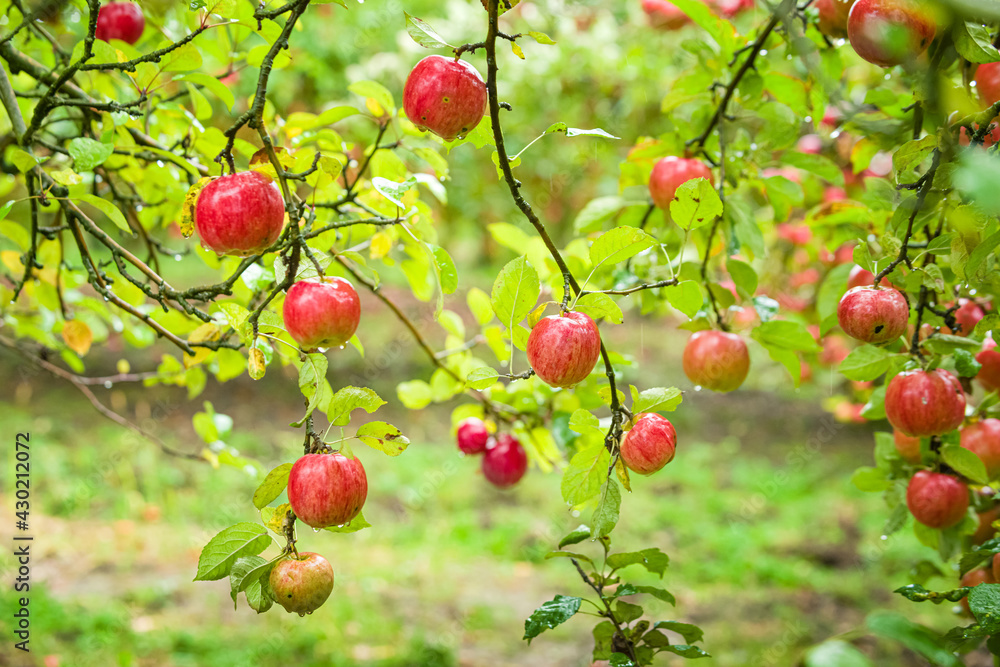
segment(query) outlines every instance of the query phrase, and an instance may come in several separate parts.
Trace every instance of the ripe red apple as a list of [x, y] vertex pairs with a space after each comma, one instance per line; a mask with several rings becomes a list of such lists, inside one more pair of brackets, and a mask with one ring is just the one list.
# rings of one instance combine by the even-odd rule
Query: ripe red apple
[[845, 190], [839, 187], [833, 186], [829, 186], [824, 189], [823, 200], [823, 204], [831, 204], [837, 202], [846, 200], [848, 196]]
[[969, 504], [968, 491], [967, 487], [955, 477], [945, 474], [921, 470], [912, 477], [907, 488], [906, 498], [907, 506], [917, 521], [929, 527], [940, 529], [954, 526], [964, 518]]
[[[982, 138], [982, 148], [989, 148], [1000, 141], [1000, 126], [996, 123], [990, 123], [989, 130]], [[959, 145], [965, 147], [971, 145], [971, 138], [964, 126], [959, 130]], [[974, 131], [978, 131], [980, 125], [973, 123], [972, 127]]]
[[532, 330], [527, 341], [526, 353], [530, 365], [541, 380], [554, 387], [571, 387], [585, 379], [593, 369], [600, 354], [601, 341], [599, 331], [593, 320], [585, 314], [571, 311], [563, 315], [548, 316], [539, 321]]
[[954, 313], [955, 320], [959, 327], [955, 334], [962, 336], [967, 336], [972, 333], [977, 323], [985, 317], [985, 312], [976, 302], [969, 299], [960, 298], [959, 301], [959, 307]]
[[693, 384], [718, 392], [730, 392], [740, 387], [748, 374], [750, 361], [747, 346], [741, 337], [735, 334], [712, 330], [702, 330], [694, 333], [688, 341], [684, 350], [682, 361], [685, 374]]
[[285, 326], [289, 334], [302, 348], [309, 350], [321, 347], [331, 347], [343, 345], [352, 337], [358, 326], [361, 312], [360, 300], [357, 293], [349, 281], [339, 277], [324, 277], [320, 279], [310, 279], [297, 282], [288, 290], [283, 307], [283, 315]]
[[690, 23], [690, 18], [674, 5], [666, 0], [642, 0], [642, 6], [643, 10], [647, 15], [652, 26], [658, 28], [673, 30]]
[[979, 96], [981, 101], [984, 106], [989, 106], [1000, 100], [1000, 62], [993, 62], [991, 63], [985, 63], [978, 66], [974, 75], [974, 79]]
[[661, 469], [675, 457], [676, 432], [670, 421], [655, 413], [642, 413], [636, 419], [634, 425], [623, 437], [620, 448], [620, 456], [625, 465], [632, 471], [642, 475], [649, 475]]
[[908, 304], [900, 292], [894, 289], [886, 289], [870, 287], [856, 287], [846, 292], [838, 305], [837, 317], [841, 327], [848, 336], [869, 343], [880, 343], [894, 340], [906, 332], [909, 313]]
[[196, 228], [204, 246], [220, 254], [247, 256], [262, 252], [278, 239], [284, 225], [284, 203], [279, 190], [272, 180], [257, 171], [247, 171], [217, 178], [202, 189], [197, 198], [194, 217]]
[[[821, 137], [816, 134], [806, 134], [799, 138], [795, 148], [802, 153], [815, 154], [819, 154], [822, 152], [823, 142]], [[818, 0], [817, 4], [824, 0]]]
[[958, 379], [951, 373], [941, 368], [929, 372], [918, 370], [901, 373], [892, 378], [886, 390], [885, 405], [887, 419], [894, 428], [910, 436], [921, 437], [944, 434], [959, 427], [964, 420], [966, 399]]
[[776, 226], [776, 230], [778, 237], [788, 241], [793, 245], [798, 246], [805, 246], [811, 241], [813, 236], [811, 228], [804, 224], [781, 223]]
[[935, 36], [936, 28], [933, 16], [921, 0], [856, 0], [849, 13], [847, 24], [848, 37], [853, 48], [861, 58], [881, 67], [891, 67], [914, 59], [925, 51]]
[[485, 423], [481, 419], [474, 417], [470, 417], [461, 421], [458, 425], [456, 435], [458, 447], [464, 454], [479, 454], [486, 450], [490, 435]]
[[501, 434], [486, 449], [482, 462], [482, 471], [487, 480], [499, 488], [508, 488], [516, 484], [524, 475], [528, 466], [527, 454], [518, 440], [509, 434]]
[[963, 428], [960, 433], [960, 442], [961, 446], [975, 453], [982, 461], [986, 469], [989, 479], [996, 479], [1000, 472], [1000, 419], [987, 418]]
[[368, 488], [366, 475], [360, 460], [336, 452], [332, 454], [307, 454], [297, 460], [290, 471], [287, 488], [288, 501], [297, 518], [313, 528], [322, 528], [346, 524], [358, 515], [364, 505]]
[[700, 160], [674, 157], [665, 157], [658, 161], [652, 172], [649, 183], [650, 195], [657, 206], [665, 210], [669, 210], [669, 205], [674, 198], [677, 188], [689, 180], [697, 178], [705, 178], [714, 183], [713, 177], [709, 168]]
[[999, 572], [1000, 574], [1000, 554], [996, 554], [992, 560], [991, 567], [992, 573], [995, 581]]
[[329, 562], [321, 555], [311, 552], [300, 552], [297, 558], [293, 556], [280, 562], [271, 570], [270, 583], [276, 601], [289, 613], [297, 613], [301, 616], [311, 613], [323, 605], [330, 595], [334, 586], [334, 572]]
[[817, 0], [814, 4], [819, 13], [818, 22], [819, 30], [825, 35], [832, 38], [842, 38], [847, 36], [847, 22], [853, 0]]
[[[991, 569], [983, 568], [979, 568], [967, 572], [961, 579], [960, 585], [964, 587], [974, 587], [984, 583], [989, 584], [997, 583], [995, 578]], [[968, 603], [967, 597], [963, 597], [960, 602], [967, 613], [972, 613]]]
[[904, 460], [913, 463], [919, 463], [921, 460], [921, 438], [907, 435], [897, 430], [894, 430], [894, 442], [896, 450]]
[[110, 2], [99, 7], [95, 36], [99, 39], [106, 41], [113, 39], [118, 39], [130, 44], [135, 44], [142, 36], [145, 25], [145, 21], [141, 8], [137, 4], [130, 2]]
[[1000, 389], [1000, 352], [994, 348], [998, 347], [989, 332], [983, 342], [981, 350], [976, 356], [976, 359], [982, 366], [975, 378], [987, 392]]
[[431, 131], [447, 141], [453, 141], [466, 135], [478, 125], [486, 111], [487, 99], [486, 86], [479, 72], [469, 63], [449, 57], [430, 55], [418, 62], [406, 79], [403, 94], [403, 106], [407, 117], [418, 129]]

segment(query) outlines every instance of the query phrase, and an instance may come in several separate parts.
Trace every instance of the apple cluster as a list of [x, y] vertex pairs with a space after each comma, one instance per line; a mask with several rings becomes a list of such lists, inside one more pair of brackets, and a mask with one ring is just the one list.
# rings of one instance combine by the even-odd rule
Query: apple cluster
[[459, 423], [456, 430], [456, 439], [458, 447], [464, 455], [482, 455], [481, 469], [484, 476], [495, 487], [503, 489], [516, 485], [523, 477], [527, 470], [528, 460], [527, 453], [517, 438], [509, 434], [500, 434], [494, 437], [484, 421], [475, 417], [469, 417]]

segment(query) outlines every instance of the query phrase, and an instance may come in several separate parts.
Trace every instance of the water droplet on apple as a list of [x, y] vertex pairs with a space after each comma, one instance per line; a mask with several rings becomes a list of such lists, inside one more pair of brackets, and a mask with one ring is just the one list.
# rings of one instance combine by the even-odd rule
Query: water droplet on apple
[[318, 528], [313, 528], [313, 532], [315, 533], [319, 533], [320, 531], [320, 529]]
[[300, 617], [304, 617], [306, 614], [303, 612], [299, 612], [299, 615]]

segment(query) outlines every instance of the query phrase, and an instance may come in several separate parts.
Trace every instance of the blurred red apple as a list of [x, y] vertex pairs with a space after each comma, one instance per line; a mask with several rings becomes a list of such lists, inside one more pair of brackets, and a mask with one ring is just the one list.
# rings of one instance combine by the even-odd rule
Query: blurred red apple
[[674, 199], [677, 188], [689, 180], [697, 178], [706, 178], [711, 183], [715, 183], [709, 168], [700, 160], [674, 157], [665, 157], [658, 161], [652, 172], [649, 183], [650, 194], [655, 204], [662, 209], [669, 210], [670, 202]]
[[985, 317], [985, 312], [976, 302], [969, 299], [962, 298], [958, 300], [959, 306], [954, 315], [956, 322], [959, 326], [955, 333], [960, 336], [967, 336], [971, 334], [975, 328], [976, 324]]
[[[991, 569], [983, 568], [978, 568], [968, 572], [961, 578], [960, 585], [964, 587], [974, 587], [984, 583], [989, 584], [997, 583], [995, 578]], [[967, 613], [972, 613], [966, 596], [961, 599], [961, 604]]]
[[894, 430], [894, 442], [896, 450], [904, 460], [913, 463], [919, 463], [921, 460], [921, 438], [907, 435], [898, 430]]
[[508, 488], [516, 484], [524, 475], [528, 466], [527, 454], [518, 440], [509, 434], [502, 434], [487, 446], [482, 462], [482, 471], [487, 480], [498, 488]]
[[98, 13], [95, 36], [99, 39], [106, 41], [113, 39], [121, 40], [129, 44], [134, 44], [141, 38], [145, 27], [145, 20], [141, 8], [137, 4], [130, 2], [110, 2], [101, 6]]
[[459, 449], [466, 454], [479, 454], [486, 450], [490, 435], [485, 423], [480, 418], [470, 417], [462, 421], [458, 424], [456, 436]]
[[978, 66], [974, 75], [974, 80], [976, 84], [976, 88], [983, 106], [989, 106], [1000, 100], [1000, 62], [983, 63]]
[[690, 23], [689, 17], [674, 5], [666, 0], [642, 0], [642, 8], [649, 18], [650, 24], [654, 27], [673, 30]]
[[847, 36], [847, 21], [852, 4], [852, 0], [817, 0], [814, 4], [819, 13], [818, 26], [821, 32], [830, 38], [843, 38]]
[[991, 337], [987, 337], [983, 343], [982, 350], [976, 355], [976, 359], [982, 366], [975, 378], [987, 392], [1000, 389], [1000, 351], [996, 351], [996, 344]]
[[712, 330], [704, 330], [693, 333], [684, 350], [682, 362], [684, 371], [689, 380], [695, 384], [717, 392], [730, 392], [740, 387], [748, 374], [750, 362], [747, 346], [741, 337], [735, 334]]
[[988, 418], [964, 427], [960, 433], [960, 443], [962, 447], [971, 451], [977, 455], [983, 463], [985, 467], [990, 480], [995, 479], [1000, 475], [1000, 419]]
[[881, 67], [891, 67], [914, 59], [925, 51], [935, 36], [936, 28], [933, 16], [929, 11], [926, 3], [919, 0], [856, 0], [850, 11], [847, 24], [848, 37], [852, 46], [861, 58]]

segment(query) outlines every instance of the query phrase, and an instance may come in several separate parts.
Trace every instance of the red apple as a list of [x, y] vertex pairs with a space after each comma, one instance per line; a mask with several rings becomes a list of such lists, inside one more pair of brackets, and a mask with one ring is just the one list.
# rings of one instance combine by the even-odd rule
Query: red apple
[[[961, 579], [960, 585], [964, 587], [974, 587], [984, 583], [989, 584], [997, 583], [997, 582], [991, 569], [983, 568], [979, 568], [967, 572]], [[961, 603], [966, 612], [972, 613], [968, 603], [967, 597], [962, 597]]]
[[904, 460], [913, 463], [919, 463], [921, 460], [921, 438], [907, 435], [897, 430], [894, 430], [894, 442], [896, 450]]
[[473, 417], [462, 420], [458, 425], [456, 435], [458, 447], [464, 454], [479, 454], [486, 450], [490, 435], [485, 423], [480, 418]]
[[901, 373], [892, 378], [886, 390], [885, 407], [887, 419], [894, 428], [910, 436], [921, 437], [944, 434], [958, 428], [964, 420], [966, 399], [958, 379], [951, 373], [941, 368], [929, 372], [918, 370]]
[[1000, 100], [1000, 62], [983, 63], [978, 66], [974, 75], [974, 79], [979, 96], [981, 101], [984, 106], [989, 106]]
[[541, 380], [554, 387], [571, 387], [585, 379], [593, 369], [600, 354], [601, 341], [599, 331], [593, 320], [585, 314], [571, 311], [563, 315], [548, 316], [539, 321], [532, 330], [527, 341], [526, 353], [530, 365]]
[[430, 131], [447, 141], [453, 141], [466, 135], [478, 125], [485, 113], [487, 104], [487, 90], [481, 75], [471, 64], [454, 58], [431, 54], [418, 62], [406, 79], [403, 94], [403, 106], [407, 117], [418, 129]]
[[735, 334], [712, 330], [702, 330], [694, 333], [688, 341], [684, 350], [682, 362], [685, 375], [695, 384], [717, 392], [730, 392], [740, 387], [748, 374], [750, 362], [747, 346], [741, 337]]
[[959, 327], [955, 334], [962, 336], [967, 336], [972, 333], [977, 323], [985, 317], [985, 312], [977, 303], [969, 299], [959, 299], [959, 307], [954, 313], [955, 320]]
[[999, 572], [1000, 574], [1000, 554], [995, 554], [992, 560], [991, 568], [994, 579], [996, 579]]
[[[982, 148], [989, 148], [1000, 141], [1000, 126], [996, 123], [990, 123], [989, 130], [982, 138]], [[971, 138], [964, 126], [959, 130], [959, 145], [965, 147], [969, 146], [971, 142]], [[973, 123], [972, 127], [974, 131], [978, 131], [980, 125]]]
[[869, 343], [881, 343], [894, 340], [906, 332], [909, 314], [908, 304], [900, 292], [894, 289], [885, 289], [869, 287], [855, 287], [846, 292], [838, 306], [837, 316], [841, 327], [848, 336]]
[[807, 245], [812, 239], [812, 231], [806, 224], [799, 224], [781, 223], [776, 226], [777, 235], [781, 238], [788, 241], [794, 245], [799, 246]]
[[[822, 151], [822, 138], [816, 134], [806, 134], [799, 139], [796, 145], [797, 150], [803, 153], [814, 154], [820, 154]], [[821, 3], [823, 0], [819, 0]]]
[[280, 562], [271, 570], [270, 583], [276, 601], [289, 613], [297, 613], [301, 616], [311, 613], [323, 605], [330, 595], [334, 586], [334, 572], [329, 562], [318, 554], [310, 552], [300, 552], [297, 558], [293, 556]]
[[297, 282], [288, 290], [283, 307], [283, 315], [285, 326], [289, 334], [303, 349], [310, 350], [317, 348], [340, 346], [349, 341], [358, 327], [361, 311], [360, 301], [357, 293], [349, 281], [339, 277], [324, 277], [317, 279], [310, 279]]
[[956, 525], [965, 517], [969, 502], [967, 486], [953, 476], [945, 474], [921, 470], [912, 477], [907, 488], [906, 498], [907, 506], [917, 521], [931, 528], [942, 529]]
[[673, 30], [690, 23], [689, 17], [674, 5], [666, 0], [642, 0], [642, 8], [649, 18], [650, 24], [654, 27]]
[[852, 4], [852, 0], [816, 0], [814, 4], [819, 13], [818, 24], [820, 31], [828, 37], [837, 38], [847, 37], [847, 21]]
[[297, 518], [313, 528], [345, 525], [359, 514], [365, 502], [368, 488], [366, 474], [360, 461], [337, 452], [332, 454], [306, 454], [295, 462], [289, 474], [287, 489], [288, 500]]
[[632, 471], [642, 475], [649, 475], [661, 469], [675, 457], [676, 432], [670, 421], [656, 413], [642, 413], [636, 419], [634, 425], [623, 437], [620, 448], [620, 456], [625, 465]]
[[996, 479], [1000, 474], [1000, 419], [988, 418], [963, 428], [960, 433], [960, 442], [961, 446], [975, 453], [982, 461], [986, 469], [989, 479]]
[[824, 189], [823, 199], [823, 203], [828, 204], [846, 200], [848, 196], [845, 190], [839, 187], [833, 186], [829, 186]]
[[700, 160], [674, 157], [665, 157], [658, 161], [652, 172], [649, 183], [650, 195], [657, 206], [665, 210], [669, 210], [669, 206], [679, 186], [688, 181], [697, 178], [705, 178], [714, 183], [713, 177], [709, 168]]
[[881, 67], [891, 67], [914, 59], [925, 51], [935, 36], [936, 28], [933, 16], [921, 0], [856, 0], [850, 11], [847, 23], [847, 31], [851, 45], [861, 58]]
[[728, 18], [734, 16], [742, 11], [749, 10], [754, 8], [754, 0], [716, 0], [714, 3], [718, 9], [720, 14]]
[[113, 39], [118, 39], [130, 44], [135, 44], [142, 36], [145, 26], [145, 21], [141, 8], [137, 4], [130, 2], [110, 2], [100, 7], [98, 14], [95, 36], [99, 39], [106, 41]]
[[976, 378], [984, 389], [988, 392], [1000, 389], [1000, 351], [995, 350], [996, 344], [990, 336], [984, 339], [982, 350], [976, 355], [976, 359], [982, 366], [977, 375]]
[[217, 178], [202, 189], [197, 198], [194, 217], [196, 228], [204, 246], [220, 254], [247, 256], [261, 253], [278, 239], [284, 225], [285, 208], [280, 192], [272, 180], [256, 171], [248, 171]]
[[487, 480], [499, 488], [508, 488], [516, 484], [525, 474], [528, 464], [527, 454], [518, 440], [509, 434], [502, 434], [487, 447], [482, 462], [482, 471]]

